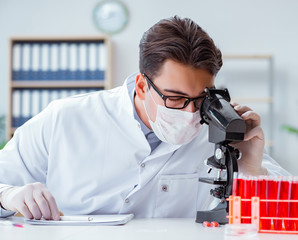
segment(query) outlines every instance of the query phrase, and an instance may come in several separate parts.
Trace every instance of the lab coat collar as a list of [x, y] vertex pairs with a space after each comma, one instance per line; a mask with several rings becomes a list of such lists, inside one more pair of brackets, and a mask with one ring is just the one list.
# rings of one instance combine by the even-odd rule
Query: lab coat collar
[[136, 77], [138, 73], [134, 73], [132, 74], [126, 78], [123, 84], [122, 89], [123, 93], [122, 96], [122, 100], [125, 107], [126, 105], [127, 113], [134, 118], [133, 106], [134, 102], [130, 100], [130, 95], [135, 87], [135, 83]]

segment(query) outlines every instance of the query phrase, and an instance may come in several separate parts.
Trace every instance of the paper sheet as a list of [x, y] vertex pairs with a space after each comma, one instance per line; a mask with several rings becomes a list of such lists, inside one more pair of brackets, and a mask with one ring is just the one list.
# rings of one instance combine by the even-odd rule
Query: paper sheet
[[25, 223], [36, 225], [52, 225], [71, 226], [78, 225], [82, 226], [91, 225], [106, 225], [104, 226], [113, 225], [121, 225], [125, 224], [133, 218], [135, 216], [132, 214], [122, 214], [120, 215], [89, 215], [67, 216], [61, 216], [61, 218], [59, 221], [40, 219], [42, 220], [29, 219], [25, 219]]

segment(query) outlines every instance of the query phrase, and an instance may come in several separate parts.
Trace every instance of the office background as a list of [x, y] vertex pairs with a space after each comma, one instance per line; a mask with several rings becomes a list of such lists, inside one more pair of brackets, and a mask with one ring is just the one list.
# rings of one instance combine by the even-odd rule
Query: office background
[[[174, 0], [146, 0], [142, 1], [136, 0], [122, 0], [129, 10], [129, 22], [126, 28], [118, 34], [111, 36], [112, 44], [112, 64], [113, 86], [120, 86], [128, 75], [138, 70], [138, 44], [143, 32], [159, 20], [175, 15], [191, 18], [207, 31], [224, 54], [269, 54], [273, 56], [274, 60], [273, 70], [274, 74], [274, 144], [273, 157], [285, 168], [293, 174], [298, 175], [298, 158], [296, 153], [298, 146], [298, 135], [292, 134], [282, 129], [283, 123], [298, 128], [298, 96], [296, 92], [298, 88], [298, 61], [297, 57], [298, 49], [298, 32], [297, 27], [298, 17], [297, 13], [298, 7], [298, 2], [294, 0], [265, 0], [261, 1], [255, 0], [248, 1], [242, 0], [215, 0], [211, 1], [195, 0], [178, 1]], [[0, 115], [8, 115], [9, 63], [9, 39], [13, 36], [39, 36], [46, 37], [57, 36], [61, 37], [78, 36], [96, 36], [101, 34], [94, 24], [92, 18], [93, 9], [100, 0], [10, 0], [0, 0]], [[247, 81], [242, 81], [241, 86], [246, 89]], [[252, 96], [259, 90], [250, 90]], [[240, 73], [239, 79], [243, 78]]]

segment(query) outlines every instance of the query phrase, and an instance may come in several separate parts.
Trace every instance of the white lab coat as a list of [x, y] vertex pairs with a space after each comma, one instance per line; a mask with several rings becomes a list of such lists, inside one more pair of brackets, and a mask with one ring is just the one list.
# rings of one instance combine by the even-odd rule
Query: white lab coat
[[[151, 153], [150, 147], [138, 123], [133, 117], [133, 107], [129, 97], [135, 82], [135, 74], [126, 80], [123, 86], [110, 90], [91, 93], [54, 101], [42, 112], [19, 128], [15, 133], [14, 137], [0, 153], [0, 183], [22, 186], [27, 183], [38, 182], [45, 184], [55, 198], [59, 208], [64, 214], [97, 214], [120, 213], [134, 213], [136, 217], [194, 217], [197, 209], [206, 209], [213, 198], [208, 194], [213, 185], [198, 182], [198, 177], [207, 176], [206, 171], [208, 167], [204, 165], [204, 160], [213, 155], [214, 145], [208, 142], [207, 126], [202, 126], [199, 135], [190, 143], [180, 147], [162, 143]], [[264, 154], [264, 164], [271, 174], [288, 174], [268, 156]], [[8, 212], [1, 209], [1, 215], [6, 216]]]

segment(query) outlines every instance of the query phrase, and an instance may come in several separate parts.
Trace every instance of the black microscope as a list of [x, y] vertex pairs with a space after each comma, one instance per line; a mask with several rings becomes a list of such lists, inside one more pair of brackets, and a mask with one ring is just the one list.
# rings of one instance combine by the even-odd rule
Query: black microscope
[[207, 95], [206, 96], [201, 104], [200, 111], [201, 119], [201, 124], [207, 124], [209, 127], [209, 142], [215, 143], [214, 155], [207, 159], [207, 165], [210, 166], [209, 174], [212, 168], [218, 169], [218, 174], [216, 178], [199, 178], [199, 181], [210, 184], [219, 185], [214, 189], [210, 189], [210, 194], [221, 200], [218, 206], [211, 210], [207, 211], [197, 211], [196, 222], [201, 223], [205, 221], [215, 221], [221, 224], [224, 224], [228, 222], [227, 216], [229, 209], [228, 210], [227, 198], [232, 194], [233, 180], [234, 176], [238, 171], [238, 166], [237, 162], [240, 152], [229, 144], [243, 141], [246, 128], [245, 122], [236, 112], [230, 104], [230, 96], [227, 89], [206, 88], [205, 91]]

